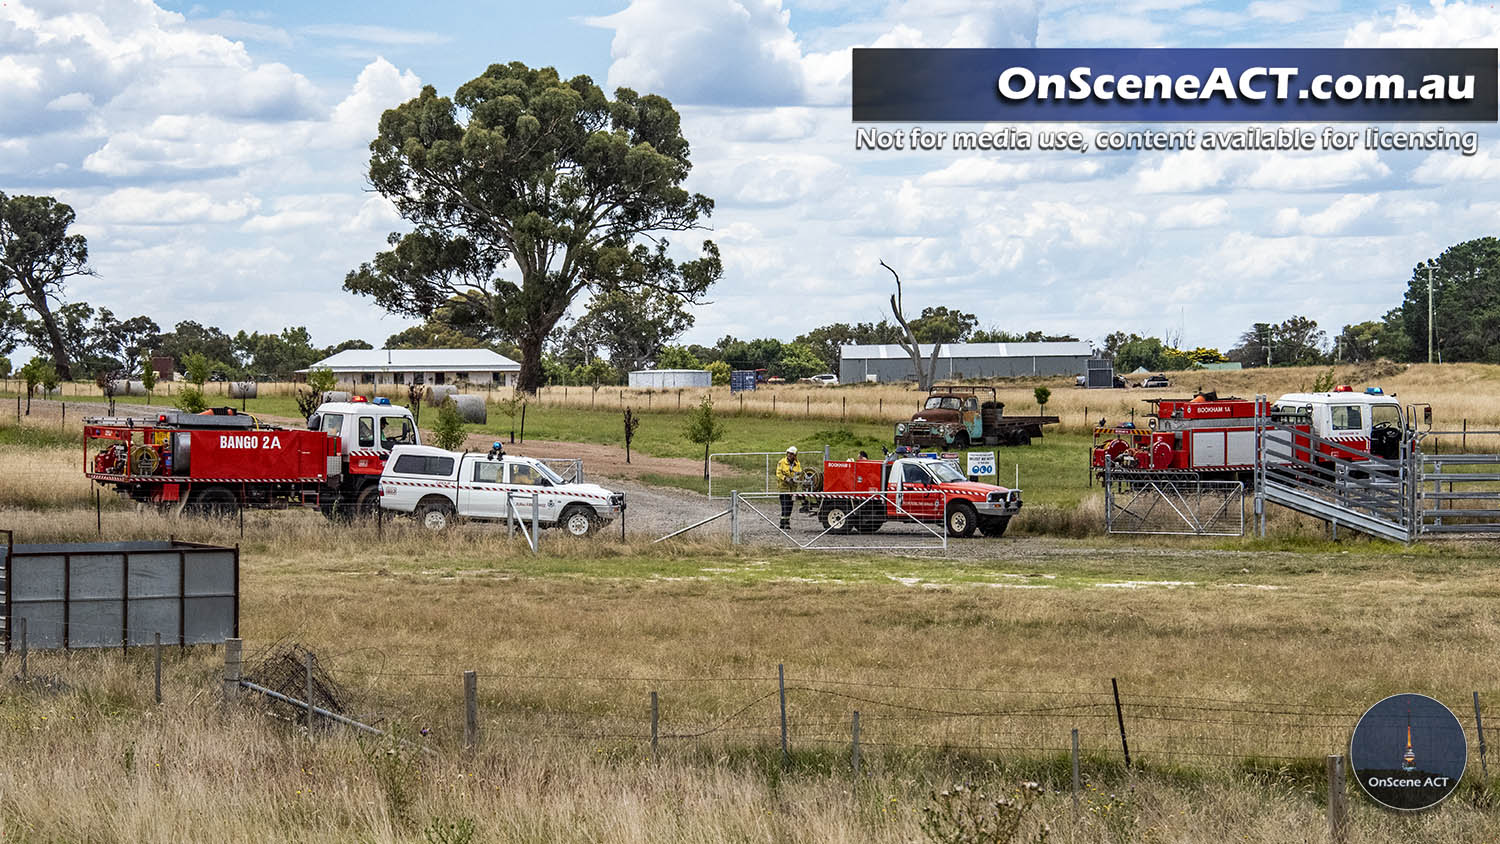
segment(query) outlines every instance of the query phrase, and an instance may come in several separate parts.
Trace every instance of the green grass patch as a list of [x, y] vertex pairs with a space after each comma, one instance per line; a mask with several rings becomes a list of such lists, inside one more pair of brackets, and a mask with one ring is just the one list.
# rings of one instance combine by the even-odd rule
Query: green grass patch
[[50, 448], [82, 445], [81, 422], [78, 427], [69, 422], [69, 427], [65, 429], [49, 427], [40, 427], [28, 425], [0, 424], [0, 445], [17, 446], [32, 448]]

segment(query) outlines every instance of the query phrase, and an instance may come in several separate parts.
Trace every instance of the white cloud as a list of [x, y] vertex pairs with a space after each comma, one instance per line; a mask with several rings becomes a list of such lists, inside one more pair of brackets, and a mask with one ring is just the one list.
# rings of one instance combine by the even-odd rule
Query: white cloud
[[1412, 182], [1437, 185], [1491, 181], [1500, 179], [1500, 158], [1493, 154], [1494, 148], [1482, 148], [1472, 156], [1466, 156], [1450, 151], [1441, 151], [1428, 154], [1412, 174]]
[[1347, 32], [1342, 46], [1400, 48], [1431, 47], [1451, 48], [1460, 47], [1493, 47], [1500, 39], [1500, 12], [1491, 4], [1476, 4], [1430, 0], [1431, 13], [1426, 15], [1411, 6], [1399, 4], [1394, 12], [1360, 22]]
[[1179, 193], [1200, 191], [1218, 186], [1225, 180], [1232, 155], [1198, 150], [1167, 153], [1159, 159], [1154, 166], [1150, 163], [1153, 159], [1143, 156], [1135, 170], [1137, 190], [1148, 193]]
[[1007, 161], [976, 157], [957, 159], [941, 169], [925, 173], [917, 181], [922, 187], [951, 187], [1022, 183], [1045, 179], [1061, 181], [1087, 179], [1098, 174], [1104, 165], [1098, 160], [1078, 157], [1072, 158], [1047, 157], [1024, 161]]
[[361, 71], [349, 95], [333, 108], [330, 119], [332, 131], [340, 142], [366, 141], [373, 136], [380, 117], [384, 111], [412, 98], [420, 92], [421, 82], [412, 71], [402, 72], [382, 57], [374, 60]]
[[1224, 198], [1213, 198], [1199, 201], [1174, 205], [1163, 210], [1157, 215], [1154, 225], [1160, 229], [1190, 229], [1207, 228], [1223, 224], [1229, 221], [1229, 204]]
[[588, 19], [590, 24], [615, 31], [608, 84], [662, 93], [677, 102], [694, 104], [749, 105], [841, 104], [848, 101], [853, 47], [1029, 47], [1036, 43], [1040, 4], [1035, 0], [1007, 0], [986, 4], [980, 12], [971, 3], [899, 0], [888, 5], [875, 21], [828, 33], [829, 49], [809, 49], [791, 28], [791, 13], [781, 0], [632, 0], [624, 10], [608, 16]]
[[1327, 0], [1255, 0], [1246, 8], [1252, 18], [1269, 20], [1275, 23], [1286, 24], [1298, 22], [1315, 13], [1332, 11], [1338, 4]]
[[1322, 211], [1310, 214], [1303, 214], [1300, 209], [1294, 207], [1281, 209], [1274, 218], [1273, 227], [1278, 233], [1318, 236], [1336, 235], [1344, 232], [1374, 208], [1381, 201], [1378, 195], [1347, 194], [1337, 199]]
[[145, 188], [125, 188], [114, 191], [83, 207], [79, 215], [95, 223], [160, 226], [204, 222], [224, 223], [241, 219], [258, 207], [259, 199], [248, 195], [226, 199], [217, 199], [207, 192], [176, 189], [160, 190]]
[[682, 103], [740, 104], [768, 105], [801, 103], [803, 91], [802, 52], [789, 26], [789, 11], [782, 8], [781, 0], [637, 0], [613, 15], [590, 19], [593, 25], [614, 30], [612, 62], [608, 75], [609, 87], [628, 86], [641, 91], [660, 92]]
[[1378, 153], [1372, 150], [1352, 150], [1352, 151], [1311, 154], [1307, 153], [1273, 153], [1256, 156], [1258, 165], [1239, 182], [1244, 186], [1259, 189], [1294, 190], [1313, 190], [1333, 188], [1353, 183], [1382, 178], [1390, 175], [1390, 168], [1381, 161]]

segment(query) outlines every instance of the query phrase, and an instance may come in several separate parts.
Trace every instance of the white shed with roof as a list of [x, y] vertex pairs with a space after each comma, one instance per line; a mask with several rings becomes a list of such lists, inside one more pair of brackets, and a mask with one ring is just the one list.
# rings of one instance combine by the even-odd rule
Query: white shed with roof
[[[473, 349], [409, 349], [345, 350], [314, 364], [310, 368], [329, 368], [340, 382], [381, 385], [438, 384], [468, 384], [478, 387], [514, 386], [520, 370], [520, 364], [487, 348]], [[298, 370], [304, 374], [310, 370]]]

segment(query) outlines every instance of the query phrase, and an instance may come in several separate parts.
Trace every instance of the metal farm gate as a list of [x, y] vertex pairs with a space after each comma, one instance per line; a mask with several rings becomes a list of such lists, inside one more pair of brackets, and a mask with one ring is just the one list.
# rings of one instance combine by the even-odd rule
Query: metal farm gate
[[[1420, 479], [1416, 488], [1414, 523], [1419, 535], [1500, 534], [1500, 431], [1428, 431], [1417, 435], [1418, 448], [1414, 460]], [[1441, 443], [1457, 440], [1461, 447], [1457, 453], [1441, 453]], [[1473, 446], [1488, 446], [1488, 451], [1471, 447], [1471, 437]]]
[[1241, 481], [1221, 480], [1204, 480], [1194, 472], [1136, 472], [1116, 470], [1106, 465], [1104, 484], [1106, 531], [1112, 534], [1140, 534], [1242, 536], [1244, 532], [1244, 485]]

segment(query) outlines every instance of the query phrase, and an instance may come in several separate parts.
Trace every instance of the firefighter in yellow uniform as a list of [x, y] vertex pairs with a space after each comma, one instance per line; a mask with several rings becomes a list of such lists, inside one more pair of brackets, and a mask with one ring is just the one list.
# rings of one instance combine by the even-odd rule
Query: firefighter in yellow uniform
[[792, 493], [796, 488], [794, 477], [803, 470], [798, 458], [796, 446], [792, 446], [787, 449], [784, 457], [778, 463], [776, 469], [776, 476], [780, 493], [780, 506], [781, 510], [780, 523], [780, 528], [786, 530], [790, 528], [790, 516], [792, 511], [794, 500]]

